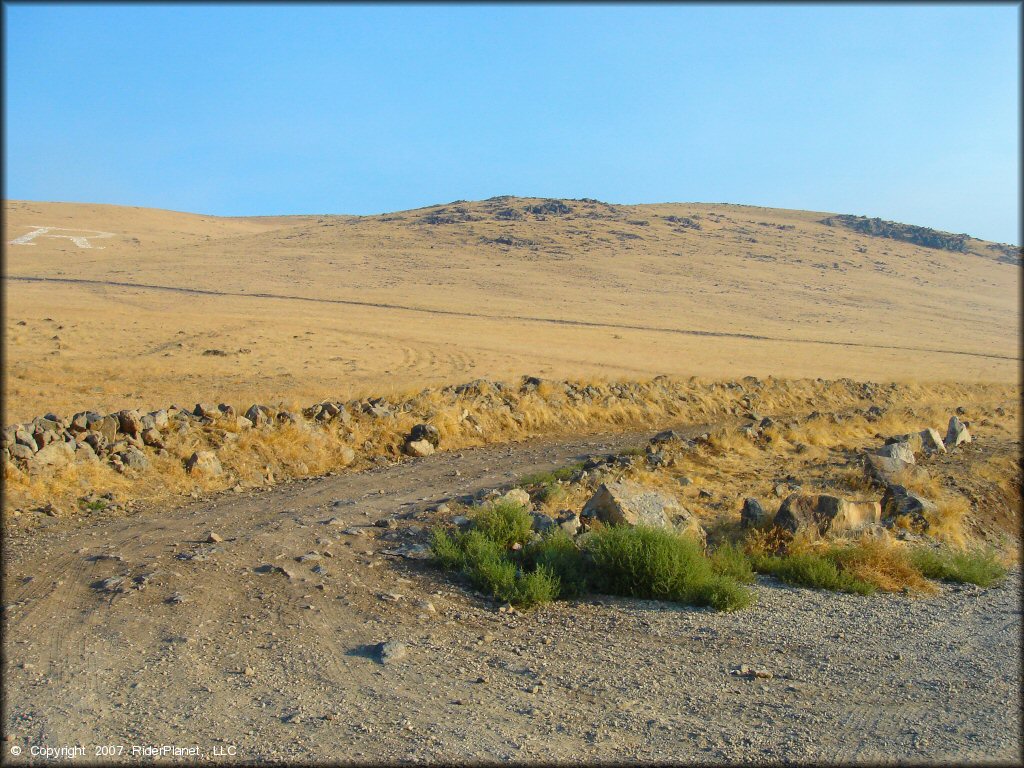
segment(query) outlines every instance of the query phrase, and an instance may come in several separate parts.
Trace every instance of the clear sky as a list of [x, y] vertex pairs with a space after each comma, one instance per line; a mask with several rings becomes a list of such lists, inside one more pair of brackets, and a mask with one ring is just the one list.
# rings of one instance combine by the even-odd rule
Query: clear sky
[[683, 201], [740, 203], [877, 216], [1001, 241], [1019, 243], [1019, 7], [1015, 5], [638, 5], [368, 5], [7, 5], [5, 15], [6, 198], [116, 203], [226, 215], [305, 213], [375, 213], [503, 194], [551, 197], [589, 197], [620, 203]]

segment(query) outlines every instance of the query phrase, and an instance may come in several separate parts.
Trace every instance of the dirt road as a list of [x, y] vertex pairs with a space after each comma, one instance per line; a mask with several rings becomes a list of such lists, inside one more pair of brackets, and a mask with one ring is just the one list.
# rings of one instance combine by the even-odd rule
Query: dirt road
[[[791, 588], [762, 578], [754, 608], [734, 614], [612, 597], [559, 603], [522, 614], [504, 612], [422, 561], [389, 555], [415, 527], [427, 528], [440, 500], [505, 484], [527, 472], [564, 465], [582, 456], [637, 444], [654, 431], [482, 448], [289, 484], [259, 493], [225, 495], [118, 519], [100, 514], [79, 523], [57, 522], [31, 534], [9, 532], [4, 547], [4, 762], [52, 763], [40, 750], [82, 746], [86, 754], [75, 760], [149, 762], [145, 749], [167, 745], [190, 751], [165, 758], [235, 762], [483, 762], [953, 761], [1020, 762], [1020, 572], [992, 590], [946, 586], [934, 597], [849, 596]], [[373, 646], [389, 639], [405, 644], [405, 657], [383, 664]], [[732, 674], [741, 664], [772, 673], [759, 679]], [[381, 518], [395, 518], [394, 528], [374, 527]]]

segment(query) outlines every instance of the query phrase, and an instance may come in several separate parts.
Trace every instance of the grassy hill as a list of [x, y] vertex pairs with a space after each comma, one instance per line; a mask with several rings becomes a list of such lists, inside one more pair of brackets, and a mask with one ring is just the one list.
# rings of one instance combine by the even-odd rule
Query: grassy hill
[[[434, 383], [519, 375], [602, 377], [653, 375], [832, 377], [916, 381], [1016, 381], [1019, 363], [1019, 250], [969, 238], [826, 213], [716, 204], [609, 205], [598, 201], [500, 197], [373, 216], [301, 216], [226, 218], [119, 206], [13, 201], [5, 202], [7, 418], [23, 419], [48, 411], [99, 410], [223, 399], [308, 403], [320, 397], [406, 390]], [[38, 227], [61, 228], [27, 238]]]

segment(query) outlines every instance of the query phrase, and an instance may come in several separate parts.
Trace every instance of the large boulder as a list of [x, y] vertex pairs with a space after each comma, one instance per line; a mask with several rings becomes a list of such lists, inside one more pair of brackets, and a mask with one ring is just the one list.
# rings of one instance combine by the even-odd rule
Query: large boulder
[[192, 475], [218, 476], [223, 472], [219, 459], [213, 451], [200, 451], [192, 454], [185, 464], [186, 471]]
[[903, 485], [894, 484], [887, 486], [881, 501], [882, 521], [889, 525], [900, 522], [901, 518], [915, 528], [926, 529], [929, 525], [928, 516], [937, 511], [936, 505], [930, 501], [908, 490]]
[[706, 533], [695, 516], [679, 504], [676, 499], [626, 480], [621, 480], [609, 483], [602, 483], [583, 508], [581, 516], [595, 518], [606, 524], [635, 526], [640, 525], [662, 528], [672, 528], [692, 535], [704, 545], [706, 541]]
[[29, 464], [30, 471], [37, 471], [47, 468], [58, 468], [64, 466], [73, 461], [75, 446], [58, 439], [41, 448], [31, 457]]
[[830, 495], [820, 494], [816, 495], [793, 493], [784, 500], [774, 519], [774, 524], [778, 527], [793, 533], [809, 529], [816, 530], [819, 534], [838, 533], [857, 530], [871, 523], [878, 523], [881, 517], [881, 506], [878, 502], [860, 501], [851, 501]]
[[528, 492], [521, 488], [513, 488], [495, 499], [495, 503], [504, 504], [514, 504], [523, 507], [528, 510], [532, 507], [532, 501]]
[[954, 448], [963, 443], [970, 443], [972, 439], [966, 425], [956, 416], [952, 416], [949, 422], [946, 435], [944, 439], [944, 443], [947, 448]]

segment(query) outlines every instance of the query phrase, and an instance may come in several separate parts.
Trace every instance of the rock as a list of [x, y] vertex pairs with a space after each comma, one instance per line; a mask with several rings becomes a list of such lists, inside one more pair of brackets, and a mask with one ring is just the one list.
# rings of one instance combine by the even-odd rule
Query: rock
[[169, 418], [167, 410], [161, 409], [148, 414], [153, 418], [153, 428], [158, 429], [162, 429], [167, 427], [169, 423]]
[[235, 423], [238, 428], [242, 430], [250, 429], [254, 427], [254, 423], [246, 417], [242, 416], [235, 417]]
[[493, 503], [500, 504], [514, 504], [523, 507], [528, 510], [531, 508], [532, 504], [531, 498], [527, 492], [520, 488], [513, 488], [495, 499]]
[[680, 441], [683, 439], [681, 434], [680, 434], [674, 430], [669, 429], [658, 433], [651, 438], [650, 444], [655, 445], [675, 441]]
[[244, 415], [255, 426], [262, 426], [270, 421], [270, 411], [266, 406], [254, 404], [249, 408]]
[[888, 438], [885, 440], [885, 444], [888, 445], [901, 443], [907, 445], [914, 455], [922, 452], [923, 448], [923, 438], [921, 433], [916, 432]]
[[944, 439], [944, 443], [947, 448], [955, 448], [961, 444], [971, 442], [972, 438], [965, 424], [956, 416], [952, 416], [949, 422], [946, 435]]
[[14, 443], [9, 448], [10, 454], [14, 459], [29, 460], [34, 456], [35, 451], [22, 443]]
[[896, 459], [906, 464], [914, 464], [915, 460], [914, 453], [910, 444], [906, 442], [893, 442], [872, 451], [873, 455], [891, 459]]
[[555, 523], [559, 528], [570, 536], [576, 536], [580, 529], [581, 525], [580, 516], [573, 512], [568, 510], [563, 512], [555, 519]]
[[127, 468], [140, 471], [146, 469], [150, 464], [149, 460], [142, 451], [134, 447], [130, 447], [118, 454], [123, 465]]
[[816, 529], [819, 534], [834, 533], [856, 530], [881, 519], [881, 505], [877, 502], [855, 502], [828, 495], [816, 495], [793, 493], [784, 500], [774, 519], [774, 525], [794, 533], [806, 529]]
[[99, 432], [89, 432], [85, 434], [83, 441], [90, 446], [97, 455], [101, 454], [107, 446], [107, 439]]
[[938, 431], [932, 428], [927, 428], [919, 433], [921, 440], [921, 448], [926, 454], [935, 453], [946, 453], [946, 446]]
[[400, 660], [407, 656], [407, 648], [405, 644], [399, 641], [391, 640], [377, 644], [375, 649], [377, 657], [381, 664], [390, 664]]
[[411, 431], [407, 439], [408, 442], [427, 441], [435, 448], [440, 444], [440, 434], [436, 427], [429, 424], [422, 423], [414, 426]]
[[874, 404], [865, 411], [865, 416], [868, 421], [875, 421], [881, 418], [884, 414], [886, 410]]
[[206, 543], [219, 543], [225, 541], [220, 535], [213, 531], [210, 531], [205, 539]]
[[338, 451], [338, 455], [339, 465], [343, 466], [347, 466], [353, 463], [355, 459], [355, 452], [351, 447], [343, 446]]
[[741, 524], [743, 528], [759, 527], [768, 520], [769, 515], [757, 499], [747, 497], [744, 502], [741, 512]]
[[891, 482], [896, 474], [912, 466], [912, 465], [898, 458], [889, 458], [869, 453], [865, 455], [865, 473], [870, 477], [880, 482], [885, 483]]
[[922, 529], [928, 529], [928, 515], [937, 511], [936, 505], [930, 501], [916, 494], [909, 491], [902, 485], [892, 484], [887, 487], [881, 501], [882, 520], [889, 524], [897, 522], [901, 518], [906, 518], [911, 525]]
[[426, 440], [418, 440], [416, 441], [407, 441], [404, 445], [403, 451], [407, 454], [414, 457], [423, 457], [432, 455], [435, 451], [434, 446]]
[[145, 445], [157, 448], [165, 448], [162, 436], [154, 427], [149, 429], [144, 429], [141, 434], [142, 441]]
[[532, 517], [533, 519], [532, 529], [538, 533], [543, 534], [551, 530], [555, 526], [555, 522], [552, 518], [545, 514], [539, 513], [533, 513]]
[[214, 405], [206, 403], [197, 403], [192, 412], [196, 417], [212, 419], [220, 417], [221, 413], [218, 407]]
[[693, 535], [701, 541], [706, 543], [706, 533], [695, 517], [675, 500], [659, 492], [647, 489], [630, 481], [621, 480], [610, 483], [602, 483], [583, 508], [581, 517], [595, 517], [602, 522], [612, 525], [645, 525], [653, 527], [673, 528]]
[[217, 407], [220, 415], [226, 418], [231, 418], [235, 416], [235, 411], [233, 407], [229, 404], [224, 403], [220, 403]]
[[127, 435], [134, 437], [138, 437], [142, 431], [141, 414], [136, 410], [120, 410], [117, 415], [119, 426], [119, 431]]
[[46, 468], [56, 468], [65, 466], [74, 459], [74, 445], [59, 440], [50, 443], [30, 456], [30, 470], [34, 471]]
[[118, 416], [114, 415], [108, 415], [89, 423], [89, 429], [102, 435], [105, 439], [107, 443], [112, 443], [117, 439], [116, 436], [120, 426], [120, 420]]
[[186, 471], [192, 475], [201, 474], [211, 476], [216, 476], [222, 474], [222, 468], [219, 460], [215, 453], [211, 451], [200, 451], [192, 454], [185, 464]]

